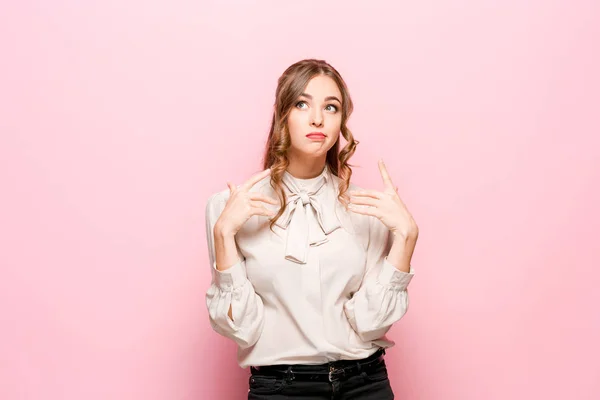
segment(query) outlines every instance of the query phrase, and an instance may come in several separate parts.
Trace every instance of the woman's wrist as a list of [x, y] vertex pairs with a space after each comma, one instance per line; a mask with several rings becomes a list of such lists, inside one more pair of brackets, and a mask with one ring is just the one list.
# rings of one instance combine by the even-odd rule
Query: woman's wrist
[[218, 220], [214, 227], [213, 233], [216, 239], [218, 237], [224, 239], [235, 237], [236, 232], [232, 228], [228, 226], [224, 223], [219, 221]]
[[216, 255], [215, 258], [217, 270], [222, 271], [228, 269], [236, 263], [239, 259], [235, 242], [235, 232], [230, 228], [219, 223], [216, 223], [214, 229], [214, 242]]
[[393, 237], [393, 242], [388, 257], [388, 261], [400, 271], [408, 273], [410, 270], [411, 261], [417, 239], [412, 235], [408, 237], [397, 236]]

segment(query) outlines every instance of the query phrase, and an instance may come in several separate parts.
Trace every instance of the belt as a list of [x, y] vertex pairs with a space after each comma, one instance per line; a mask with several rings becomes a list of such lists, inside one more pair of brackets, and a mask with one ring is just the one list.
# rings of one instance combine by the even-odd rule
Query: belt
[[252, 367], [251, 370], [252, 375], [283, 377], [291, 380], [306, 381], [330, 381], [344, 379], [360, 374], [364, 371], [369, 371], [370, 369], [380, 365], [384, 358], [385, 351], [382, 347], [373, 354], [366, 358], [358, 360], [338, 360], [323, 364], [312, 365], [304, 364], [286, 364]]

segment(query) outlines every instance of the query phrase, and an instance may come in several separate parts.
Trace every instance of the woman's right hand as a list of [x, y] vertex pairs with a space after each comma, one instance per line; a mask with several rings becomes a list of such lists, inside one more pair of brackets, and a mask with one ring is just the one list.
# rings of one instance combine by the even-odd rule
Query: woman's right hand
[[219, 231], [221, 235], [235, 235], [249, 218], [255, 215], [270, 216], [277, 214], [265, 208], [264, 203], [275, 205], [280, 204], [277, 200], [259, 193], [250, 193], [250, 189], [257, 183], [264, 178], [270, 175], [271, 171], [269, 168], [253, 176], [238, 188], [229, 182], [227, 184], [230, 190], [230, 196], [220, 216], [215, 225], [215, 231]]

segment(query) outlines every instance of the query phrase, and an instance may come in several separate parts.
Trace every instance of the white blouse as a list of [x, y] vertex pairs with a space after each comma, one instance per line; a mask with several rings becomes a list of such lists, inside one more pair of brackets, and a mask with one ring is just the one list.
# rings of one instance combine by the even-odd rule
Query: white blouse
[[[240, 261], [224, 271], [216, 270], [213, 228], [229, 197], [229, 189], [212, 195], [206, 205], [206, 229], [212, 277], [212, 283], [206, 294], [206, 302], [212, 327], [216, 332], [235, 341], [238, 346], [238, 362], [241, 367], [281, 364], [319, 364], [342, 359], [359, 359], [367, 357], [381, 347], [388, 348], [395, 344], [384, 335], [406, 313], [409, 302], [407, 288], [414, 274], [412, 265], [409, 273], [402, 272], [386, 261], [391, 243], [390, 231], [377, 218], [346, 211], [337, 198], [340, 179], [325, 168], [319, 176], [309, 179], [295, 178], [286, 171], [282, 177], [287, 197], [285, 212], [270, 231], [269, 217], [252, 216], [235, 236]], [[251, 190], [277, 199], [268, 176], [256, 184]], [[277, 211], [278, 206], [265, 203], [265, 207]], [[360, 190], [358, 186], [351, 184], [349, 190]], [[233, 320], [227, 315], [231, 305]]]

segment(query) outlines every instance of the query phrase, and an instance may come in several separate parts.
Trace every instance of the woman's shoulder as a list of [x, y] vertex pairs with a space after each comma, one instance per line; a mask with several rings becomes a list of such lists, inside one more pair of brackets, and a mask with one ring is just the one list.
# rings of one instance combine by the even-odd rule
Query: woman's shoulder
[[349, 184], [348, 191], [352, 191], [363, 190], [363, 187], [360, 186], [351, 181]]
[[225, 189], [217, 192], [212, 193], [208, 198], [206, 205], [205, 212], [206, 210], [206, 215], [213, 218], [217, 218], [223, 210], [226, 203], [230, 195], [229, 189]]
[[[363, 214], [356, 213], [343, 206], [342, 202], [338, 198], [336, 209], [337, 214], [338, 212], [338, 217], [342, 223], [342, 225], [346, 227], [350, 226], [353, 234], [361, 236], [369, 233], [369, 221], [371, 217]], [[350, 198], [350, 192], [364, 189], [351, 181], [345, 194]], [[336, 181], [336, 193], [339, 193], [339, 184], [341, 180], [338, 176], [334, 176], [334, 180]]]
[[[213, 208], [220, 206], [224, 206], [228, 200], [230, 196], [230, 192], [229, 188], [228, 188], [215, 192], [209, 195], [207, 202], [207, 207]], [[263, 193], [267, 192], [270, 187], [269, 183], [271, 177], [267, 176], [255, 184], [248, 192], [259, 192]], [[237, 189], [241, 187], [241, 185], [236, 185]]]
[[[368, 215], [356, 213], [351, 211], [348, 211], [353, 221], [354, 226], [358, 228], [364, 234], [370, 234], [373, 229], [377, 229], [381, 228], [380, 225], [383, 226], [382, 222], [376, 217]], [[351, 181], [348, 188], [348, 192], [366, 190], [365, 187], [358, 185]]]

